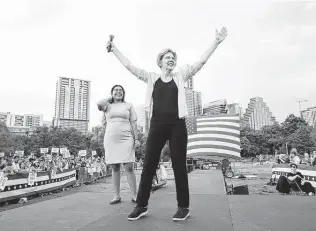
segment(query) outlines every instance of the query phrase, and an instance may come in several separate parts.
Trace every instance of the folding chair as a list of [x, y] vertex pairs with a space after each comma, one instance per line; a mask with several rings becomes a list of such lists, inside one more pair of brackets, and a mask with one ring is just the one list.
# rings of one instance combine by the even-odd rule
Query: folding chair
[[287, 177], [287, 179], [291, 187], [290, 192], [291, 195], [304, 195], [302, 194], [306, 195], [305, 191], [304, 193], [303, 191], [299, 185], [294, 179], [294, 181], [290, 181]]

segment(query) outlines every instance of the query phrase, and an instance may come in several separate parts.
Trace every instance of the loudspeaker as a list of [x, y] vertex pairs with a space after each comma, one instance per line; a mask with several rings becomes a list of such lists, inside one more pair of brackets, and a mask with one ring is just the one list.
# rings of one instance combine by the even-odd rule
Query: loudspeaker
[[240, 185], [242, 186], [237, 186], [233, 188], [233, 194], [236, 195], [249, 195], [248, 185]]

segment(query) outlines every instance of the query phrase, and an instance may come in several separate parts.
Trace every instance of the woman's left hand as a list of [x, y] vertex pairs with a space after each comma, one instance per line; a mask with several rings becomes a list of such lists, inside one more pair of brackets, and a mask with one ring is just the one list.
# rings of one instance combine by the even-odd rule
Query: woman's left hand
[[141, 144], [139, 140], [134, 140], [134, 148], [136, 148], [140, 146]]
[[219, 33], [216, 28], [216, 40], [219, 44], [220, 43], [225, 39], [227, 35], [227, 31], [226, 27], [222, 27], [221, 31]]

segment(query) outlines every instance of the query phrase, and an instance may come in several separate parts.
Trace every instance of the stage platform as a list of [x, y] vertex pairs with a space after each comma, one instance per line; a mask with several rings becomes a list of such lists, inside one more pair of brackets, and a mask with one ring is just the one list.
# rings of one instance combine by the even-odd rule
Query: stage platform
[[170, 180], [167, 187], [157, 191], [150, 197], [149, 212], [147, 216], [137, 221], [128, 221], [127, 217], [134, 207], [130, 200], [130, 196], [125, 184], [122, 195], [123, 202], [116, 205], [107, 204], [114, 197], [110, 184], [84, 186], [78, 193], [30, 205], [26, 205], [20, 208], [10, 210], [0, 213], [0, 219], [1, 231], [18, 231], [22, 230], [43, 231], [85, 230], [89, 231], [104, 230], [140, 231], [144, 230], [159, 231], [178, 230], [217, 231], [274, 230], [281, 231], [316, 230], [314, 222], [314, 212], [316, 208], [315, 197], [293, 196], [231, 196], [225, 195], [224, 181], [220, 170], [197, 170], [189, 174], [190, 190], [191, 217], [187, 220], [182, 222], [173, 222], [172, 217], [176, 209], [176, 198], [174, 181]]

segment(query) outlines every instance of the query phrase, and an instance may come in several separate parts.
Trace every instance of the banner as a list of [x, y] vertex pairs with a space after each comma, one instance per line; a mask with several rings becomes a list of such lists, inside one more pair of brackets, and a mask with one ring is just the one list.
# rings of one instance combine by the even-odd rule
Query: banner
[[51, 151], [51, 153], [57, 153], [58, 155], [59, 151], [59, 148], [52, 148]]
[[25, 156], [24, 155], [24, 151], [15, 151], [15, 154], [21, 157]]
[[68, 151], [67, 148], [60, 148], [60, 153], [63, 154], [67, 152]]
[[52, 155], [48, 154], [46, 156], [45, 154], [45, 159], [50, 160], [52, 160]]
[[78, 154], [80, 156], [86, 156], [87, 152], [86, 154], [86, 150], [80, 150]]
[[40, 152], [41, 154], [45, 154], [48, 153], [48, 148], [40, 148]]

